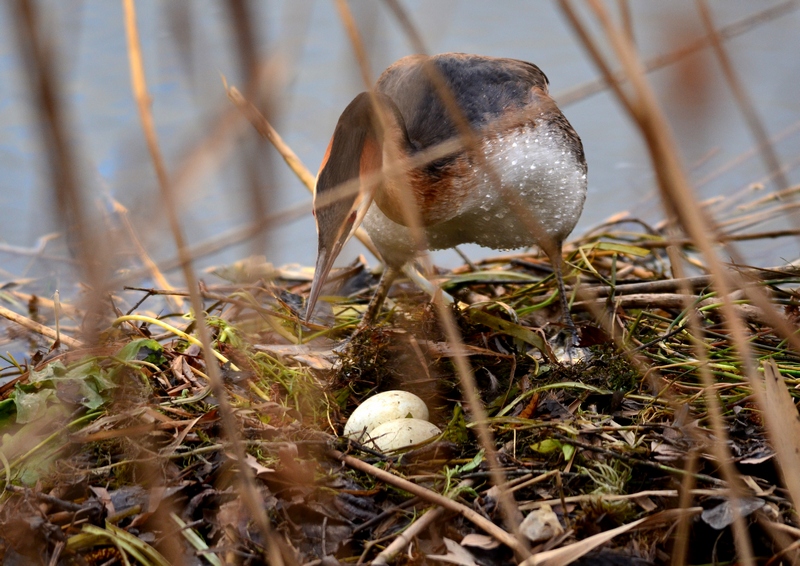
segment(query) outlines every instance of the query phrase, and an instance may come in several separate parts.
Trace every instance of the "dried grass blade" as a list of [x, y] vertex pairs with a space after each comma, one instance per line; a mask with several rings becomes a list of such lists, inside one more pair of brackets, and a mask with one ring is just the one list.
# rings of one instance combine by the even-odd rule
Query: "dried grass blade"
[[781, 468], [784, 481], [796, 510], [800, 502], [800, 476], [797, 472], [800, 468], [800, 416], [783, 378], [775, 362], [770, 361], [763, 364], [764, 372], [764, 382], [766, 397], [766, 406], [769, 410], [763, 410], [763, 417], [768, 431], [777, 454], [777, 458]]
[[613, 539], [638, 527], [651, 526], [679, 519], [684, 516], [689, 516], [698, 514], [703, 511], [701, 507], [691, 507], [693, 508], [668, 510], [598, 534], [561, 548], [539, 553], [521, 563], [521, 566], [565, 566], [585, 555], [592, 550]]

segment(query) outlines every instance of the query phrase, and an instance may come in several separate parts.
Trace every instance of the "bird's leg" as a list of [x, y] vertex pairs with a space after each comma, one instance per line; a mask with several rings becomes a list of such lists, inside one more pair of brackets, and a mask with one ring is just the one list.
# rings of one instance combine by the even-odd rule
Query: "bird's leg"
[[358, 327], [357, 332], [373, 324], [387, 296], [391, 286], [400, 273], [400, 269], [387, 265], [379, 281], [377, 289], [369, 303], [367, 308]]
[[562, 309], [563, 322], [566, 326], [566, 338], [562, 353], [556, 352], [556, 356], [562, 361], [570, 364], [581, 361], [585, 361], [589, 359], [590, 353], [588, 349], [577, 347], [578, 341], [578, 334], [576, 326], [571, 316], [570, 312], [568, 299], [563, 279], [562, 269], [563, 261], [560, 244], [557, 249], [550, 257], [557, 283], [560, 301]]
[[446, 304], [451, 305], [455, 302], [455, 298], [437, 285], [432, 283], [416, 268], [410, 262], [402, 268], [403, 273], [419, 288], [433, 299], [439, 294]]
[[555, 276], [556, 277], [560, 301], [562, 309], [563, 321], [572, 335], [573, 339], [573, 343], [577, 343], [577, 329], [571, 316], [570, 311], [569, 303], [563, 279], [562, 270], [562, 258], [559, 246], [559, 252], [552, 262]]
[[442, 300], [451, 305], [456, 300], [448, 293], [441, 290], [438, 286], [433, 284], [420, 273], [411, 263], [407, 263], [402, 268], [398, 268], [391, 266], [386, 266], [375, 293], [370, 302], [358, 328], [359, 331], [373, 324], [387, 295], [392, 284], [402, 271], [403, 273], [422, 290], [427, 293], [434, 298], [438, 292], [442, 294]]

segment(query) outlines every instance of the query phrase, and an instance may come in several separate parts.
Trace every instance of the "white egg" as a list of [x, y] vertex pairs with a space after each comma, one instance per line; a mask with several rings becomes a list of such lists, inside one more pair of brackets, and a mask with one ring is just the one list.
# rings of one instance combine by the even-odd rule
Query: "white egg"
[[410, 447], [435, 437], [441, 434], [441, 430], [433, 424], [421, 419], [411, 418], [401, 418], [384, 423], [372, 430], [369, 436], [372, 444], [382, 452], [389, 452]]
[[379, 426], [389, 421], [410, 417], [427, 421], [429, 415], [427, 407], [420, 397], [408, 392], [396, 390], [379, 393], [369, 398], [353, 411], [344, 428], [344, 436], [356, 440], [368, 437], [364, 433], [369, 433]]

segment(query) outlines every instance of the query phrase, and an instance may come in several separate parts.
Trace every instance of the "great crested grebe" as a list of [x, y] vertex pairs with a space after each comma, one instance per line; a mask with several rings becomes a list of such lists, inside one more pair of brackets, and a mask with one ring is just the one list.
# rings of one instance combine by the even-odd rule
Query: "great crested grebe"
[[[376, 315], [394, 278], [420, 251], [417, 234], [422, 231], [427, 249], [443, 249], [470, 242], [496, 249], [519, 248], [537, 244], [551, 259], [558, 285], [565, 322], [575, 337], [561, 273], [561, 245], [576, 225], [582, 211], [587, 189], [587, 168], [581, 140], [548, 94], [548, 79], [537, 66], [520, 60], [454, 53], [432, 56], [412, 55], [395, 62], [381, 74], [372, 93], [360, 93], [341, 114], [318, 173], [314, 203], [319, 253], [305, 317], [310, 317], [328, 273], [359, 218], [385, 262], [386, 270], [361, 324], [369, 324]], [[426, 163], [398, 166], [447, 141], [464, 140]], [[472, 135], [463, 136], [465, 124]], [[409, 202], [416, 213], [408, 214]]]

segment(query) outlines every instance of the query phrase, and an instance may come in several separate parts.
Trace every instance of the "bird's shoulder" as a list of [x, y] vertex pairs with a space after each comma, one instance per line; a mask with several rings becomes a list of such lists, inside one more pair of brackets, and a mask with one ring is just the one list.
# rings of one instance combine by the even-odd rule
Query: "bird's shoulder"
[[447, 53], [433, 56], [413, 55], [400, 59], [385, 70], [376, 84], [376, 90], [390, 97], [396, 104], [405, 120], [410, 138], [422, 149], [456, 134], [451, 112], [439, 90], [444, 86], [472, 127], [478, 130], [510, 110], [521, 108], [531, 102], [531, 93], [535, 91], [547, 93], [548, 78], [536, 65], [521, 60], [455, 53]]

